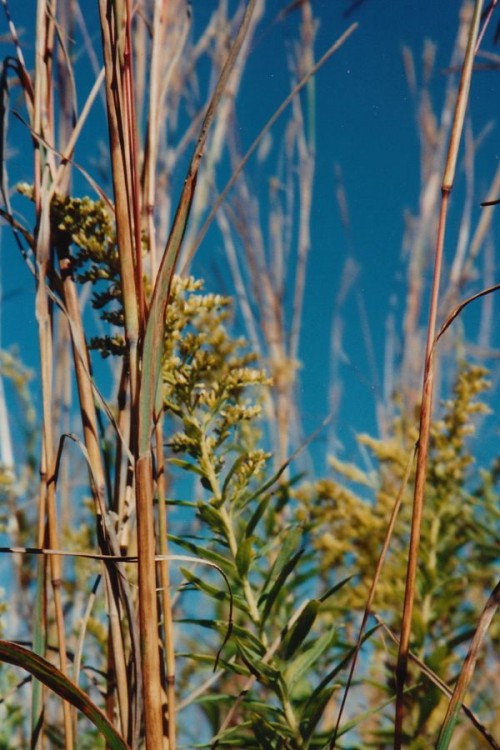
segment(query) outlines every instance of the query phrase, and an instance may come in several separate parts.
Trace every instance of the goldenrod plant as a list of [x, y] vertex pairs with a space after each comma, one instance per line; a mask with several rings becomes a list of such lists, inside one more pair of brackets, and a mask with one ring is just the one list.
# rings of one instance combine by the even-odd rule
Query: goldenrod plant
[[[452, 684], [463, 659], [463, 646], [471, 637], [471, 611], [495, 585], [495, 541], [498, 524], [498, 513], [492, 488], [497, 482], [497, 463], [478, 472], [468, 444], [474, 431], [474, 424], [487, 409], [480, 396], [489, 388], [487, 373], [480, 366], [464, 365], [458, 371], [451, 397], [442, 404], [440, 418], [432, 422], [428, 461], [427, 518], [422, 527], [422, 547], [425, 552], [419, 562], [419, 585], [415, 595], [415, 610], [412, 655], [428, 666], [442, 683], [435, 683], [418, 667], [412, 671], [406, 703], [409, 736], [415, 738], [408, 746], [417, 748], [432, 745], [448, 699], [441, 684]], [[408, 457], [417, 438], [416, 424], [397, 417], [391, 438], [382, 440], [361, 434], [358, 439], [373, 455], [379, 468], [370, 470], [332, 458], [330, 462], [333, 476], [297, 490], [298, 517], [309, 529], [320, 557], [324, 580], [328, 583], [333, 572], [341, 576], [355, 569], [359, 579], [354, 586], [344, 587], [332, 603], [339, 606], [338, 617], [347, 628], [357, 621], [356, 613], [363, 610], [391, 511], [405, 476]], [[414, 481], [414, 469], [406, 482], [405, 492], [393, 532], [390, 547], [370, 610], [394, 636], [399, 631], [404, 581], [400, 575], [405, 565], [410, 527], [410, 499]], [[381, 632], [380, 639], [373, 639], [376, 657], [371, 659], [372, 701], [379, 692], [379, 702], [394, 689], [394, 658], [387, 646], [387, 633]], [[381, 712], [362, 735], [367, 746], [392, 735], [386, 712]], [[479, 740], [472, 728], [461, 739], [462, 747], [473, 747]], [[486, 679], [495, 680], [495, 669], [491, 674], [487, 658], [482, 666]], [[372, 505], [362, 491], [367, 488], [376, 494]], [[487, 710], [493, 716], [496, 708], [493, 700]], [[497, 641], [497, 628], [490, 635]], [[485, 710], [483, 696], [479, 700]]]

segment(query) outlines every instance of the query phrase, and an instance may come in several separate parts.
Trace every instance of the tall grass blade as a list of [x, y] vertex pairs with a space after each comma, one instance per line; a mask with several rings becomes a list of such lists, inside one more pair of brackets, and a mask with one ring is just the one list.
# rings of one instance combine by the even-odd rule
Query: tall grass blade
[[500, 602], [500, 583], [499, 581], [488, 600], [481, 615], [466, 658], [464, 662], [449, 705], [440, 733], [435, 750], [447, 750], [450, 744], [468, 688], [472, 679], [479, 652]]
[[114, 728], [105, 715], [81, 689], [58, 669], [44, 658], [15, 643], [0, 639], [0, 660], [26, 670], [42, 683], [90, 719], [101, 733], [112, 750], [130, 750], [129, 746]]

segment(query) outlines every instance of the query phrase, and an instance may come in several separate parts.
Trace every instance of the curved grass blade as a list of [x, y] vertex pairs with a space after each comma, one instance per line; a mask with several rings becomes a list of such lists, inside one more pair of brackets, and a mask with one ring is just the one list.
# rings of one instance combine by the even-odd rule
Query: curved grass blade
[[80, 711], [94, 724], [105, 739], [109, 747], [113, 750], [130, 750], [130, 747], [111, 724], [106, 716], [79, 687], [56, 667], [42, 657], [19, 645], [5, 640], [0, 640], [0, 660], [21, 668], [25, 670], [51, 690]]
[[480, 648], [484, 640], [500, 602], [500, 581], [495, 587], [482, 612], [466, 658], [464, 662], [447, 711], [436, 746], [436, 750], [446, 750], [449, 746], [460, 712], [466, 693], [473, 675]]

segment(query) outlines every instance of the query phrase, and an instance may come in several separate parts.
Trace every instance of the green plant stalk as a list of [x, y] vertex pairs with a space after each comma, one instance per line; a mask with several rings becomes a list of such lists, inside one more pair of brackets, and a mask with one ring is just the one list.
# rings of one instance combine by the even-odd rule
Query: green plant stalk
[[403, 700], [408, 668], [408, 662], [421, 528], [424, 506], [434, 381], [434, 370], [433, 349], [435, 334], [447, 213], [450, 195], [453, 185], [459, 146], [469, 94], [472, 70], [483, 2], [476, 0], [469, 35], [453, 122], [447, 158], [441, 188], [441, 203], [435, 253], [433, 278], [429, 311], [421, 403], [421, 407], [411, 531], [402, 619], [399, 651], [396, 669], [396, 702], [394, 750], [399, 750], [402, 746], [404, 710]]
[[[284, 714], [290, 729], [293, 733], [295, 742], [299, 743], [297, 747], [301, 747], [303, 741], [301, 736], [300, 727], [294, 712], [292, 704], [288, 695], [282, 695], [282, 702]], [[308, 742], [305, 746], [303, 744], [304, 750], [307, 750]]]
[[[240, 705], [247, 695], [255, 683], [257, 679], [255, 675], [250, 675], [245, 682], [218, 730], [218, 736], [224, 732], [234, 719]], [[262, 663], [266, 664], [270, 662], [272, 658], [279, 648], [282, 642], [282, 635], [280, 634], [268, 648], [262, 659]], [[288, 625], [290, 630], [297, 621], [307, 605], [309, 600], [304, 600], [290, 618]], [[210, 749], [213, 750], [218, 746], [218, 742], [215, 742]]]
[[[246, 574], [241, 576], [241, 580], [244, 596], [249, 608], [250, 616], [254, 624], [258, 627], [261, 619], [256, 600], [250, 583]], [[238, 548], [237, 540], [232, 527], [232, 519], [226, 508], [223, 505], [220, 509], [220, 513], [223, 520], [226, 531], [227, 538], [230, 550], [234, 560], [236, 559]], [[261, 634], [264, 645], [267, 645], [265, 634]]]
[[[221, 492], [218, 480], [206, 444], [206, 440], [202, 436], [201, 449], [202, 453], [201, 458], [202, 464], [207, 476], [216, 503], [219, 504], [221, 497]], [[225, 505], [221, 505], [219, 511], [224, 524], [229, 549], [234, 560], [236, 560], [238, 549], [238, 543], [233, 529], [232, 518]], [[255, 597], [247, 576], [243, 575], [241, 579], [245, 599], [248, 605], [251, 618], [255, 625], [259, 627], [260, 621], [260, 615]]]

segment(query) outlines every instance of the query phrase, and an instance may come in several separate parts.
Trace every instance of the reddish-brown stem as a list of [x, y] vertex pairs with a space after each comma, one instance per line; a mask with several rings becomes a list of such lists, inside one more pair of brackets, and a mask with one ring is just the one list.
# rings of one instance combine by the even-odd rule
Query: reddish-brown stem
[[403, 700], [408, 668], [409, 649], [416, 587], [416, 582], [421, 526], [423, 516], [432, 409], [434, 372], [433, 348], [435, 339], [437, 312], [446, 223], [450, 194], [453, 187], [459, 147], [468, 99], [482, 7], [482, 0], [476, 0], [473, 15], [471, 20], [468, 41], [456, 104], [447, 157], [441, 188], [441, 202], [434, 260], [434, 269], [427, 332], [421, 404], [420, 420], [410, 542], [408, 558], [405, 593], [398, 658], [396, 670], [396, 703], [394, 749], [399, 750], [402, 746], [404, 709]]

